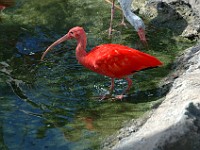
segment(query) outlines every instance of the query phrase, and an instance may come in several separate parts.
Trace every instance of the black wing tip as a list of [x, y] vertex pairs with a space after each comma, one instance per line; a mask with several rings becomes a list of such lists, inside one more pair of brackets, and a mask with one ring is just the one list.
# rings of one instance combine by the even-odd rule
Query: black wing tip
[[143, 69], [137, 70], [132, 71], [132, 73], [137, 72], [144, 71], [156, 68], [161, 67], [159, 66], [155, 66], [153, 67], [148, 67]]

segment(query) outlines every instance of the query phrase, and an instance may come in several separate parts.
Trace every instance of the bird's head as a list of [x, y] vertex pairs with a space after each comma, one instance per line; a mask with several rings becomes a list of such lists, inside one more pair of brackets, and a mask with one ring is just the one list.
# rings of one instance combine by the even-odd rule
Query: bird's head
[[144, 28], [138, 28], [137, 32], [141, 42], [146, 46], [148, 47], [148, 44], [146, 39], [145, 32]]
[[83, 28], [78, 26], [76, 27], [74, 27], [71, 29], [69, 31], [66, 35], [68, 36], [68, 39], [75, 38], [75, 39], [79, 39], [85, 32]]
[[134, 14], [133, 12], [131, 16], [129, 16], [129, 21], [132, 26], [134, 26], [135, 30], [136, 30], [141, 41], [145, 46], [148, 46], [145, 34], [145, 26], [143, 20], [138, 16], [134, 15]]
[[78, 27], [79, 26], [75, 27], [72, 27], [74, 28], [70, 29], [68, 33], [56, 41], [47, 48], [43, 54], [41, 58], [42, 61], [46, 55], [52, 48], [61, 43], [70, 39], [75, 39], [79, 40], [84, 34], [85, 36], [85, 32], [83, 28], [82, 27]]

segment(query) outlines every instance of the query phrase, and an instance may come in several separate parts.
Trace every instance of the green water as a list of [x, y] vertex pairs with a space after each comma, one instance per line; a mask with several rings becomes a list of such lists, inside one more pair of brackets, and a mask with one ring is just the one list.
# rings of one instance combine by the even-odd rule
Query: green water
[[[139, 117], [145, 112], [151, 109], [151, 106], [161, 97], [165, 94], [160, 92], [158, 84], [170, 71], [171, 64], [175, 57], [180, 51], [193, 44], [193, 42], [183, 39], [175, 37], [173, 32], [165, 28], [156, 29], [149, 26], [147, 20], [147, 34], [149, 45], [149, 49], [145, 49], [141, 44], [137, 35], [130, 25], [126, 28], [117, 26], [120, 21], [120, 12], [116, 11], [116, 15], [114, 24], [115, 31], [112, 39], [108, 39], [107, 30], [109, 26], [110, 8], [103, 0], [99, 0], [95, 1], [91, 0], [84, 2], [80, 0], [48, 0], [44, 1], [34, 0], [16, 0], [16, 6], [7, 9], [1, 14], [0, 31], [0, 104], [0, 149], [4, 150], [33, 150], [38, 149], [43, 150], [80, 150], [99, 149], [102, 141], [122, 127], [123, 123], [128, 120]], [[47, 57], [44, 62], [40, 62], [41, 52], [45, 50], [47, 46], [60, 37], [67, 33], [68, 29], [78, 25], [84, 27], [87, 33], [88, 39], [88, 51], [96, 45], [103, 43], [118, 43], [138, 48], [159, 58], [164, 63], [163, 67], [151, 70], [139, 72], [130, 77], [133, 79], [133, 87], [123, 101], [113, 101], [111, 100], [99, 101], [99, 96], [108, 92], [110, 83], [110, 79], [92, 72], [77, 63], [74, 50], [76, 45], [75, 41], [64, 43], [54, 49]], [[120, 94], [127, 85], [123, 79], [115, 81], [116, 87], [114, 94]]]

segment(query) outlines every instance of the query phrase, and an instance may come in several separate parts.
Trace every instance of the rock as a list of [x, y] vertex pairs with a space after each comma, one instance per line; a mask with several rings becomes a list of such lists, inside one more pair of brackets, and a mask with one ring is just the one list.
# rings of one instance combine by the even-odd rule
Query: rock
[[104, 142], [103, 149], [126, 150], [199, 150], [200, 144], [200, 45], [187, 49], [177, 60], [173, 68], [176, 73], [176, 78], [172, 78], [173, 74], [170, 75], [167, 81], [172, 82], [172, 86], [169, 92], [159, 106], [159, 107], [154, 110], [147, 115], [149, 117], [144, 117], [142, 123], [139, 120], [139, 123], [135, 122], [121, 130], [115, 137], [114, 143], [110, 140], [108, 140], [112, 142], [105, 144]]
[[140, 13], [150, 18], [152, 24], [158, 27], [166, 27], [172, 29], [176, 35], [180, 35], [187, 38], [193, 39], [199, 37], [200, 27], [200, 1], [194, 0], [150, 0], [142, 3], [144, 5], [140, 4], [139, 0], [134, 0], [133, 3], [134, 8], [133, 6], [134, 11], [139, 9], [139, 13]]

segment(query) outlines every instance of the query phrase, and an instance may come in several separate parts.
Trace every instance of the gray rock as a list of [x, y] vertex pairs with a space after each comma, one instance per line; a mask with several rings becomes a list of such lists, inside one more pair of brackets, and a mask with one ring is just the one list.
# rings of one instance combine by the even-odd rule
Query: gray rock
[[135, 10], [139, 10], [140, 13], [145, 15], [145, 16], [150, 18], [152, 24], [159, 27], [165, 27], [169, 28], [173, 30], [175, 34], [185, 37], [193, 39], [199, 37], [200, 27], [200, 1], [196, 0], [146, 0], [146, 3], [142, 2], [144, 3], [141, 4], [140, 0], [134, 0], [133, 3], [133, 9]]
[[173, 82], [172, 87], [158, 108], [154, 110], [144, 117], [142, 121], [133, 121], [132, 124], [120, 130], [119, 134], [115, 136], [114, 140], [108, 140], [111, 142], [104, 143], [103, 149], [126, 150], [199, 150], [200, 144], [200, 45], [187, 49], [179, 58], [174, 65], [174, 69], [176, 73], [176, 78], [171, 78], [172, 73], [168, 79], [171, 82]]

